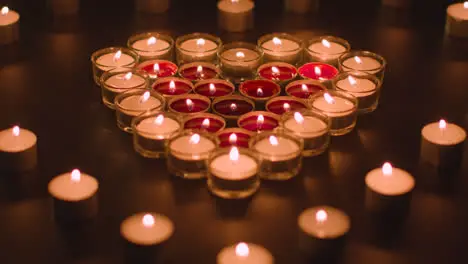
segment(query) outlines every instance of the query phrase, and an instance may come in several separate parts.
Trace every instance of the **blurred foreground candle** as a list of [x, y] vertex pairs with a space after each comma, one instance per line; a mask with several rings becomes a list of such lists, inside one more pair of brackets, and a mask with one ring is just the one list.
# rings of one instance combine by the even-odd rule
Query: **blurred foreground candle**
[[212, 106], [213, 113], [223, 117], [225, 119], [228, 126], [233, 127], [237, 126], [237, 122], [240, 116], [246, 114], [255, 110], [255, 106], [254, 102], [249, 99], [239, 95], [227, 95], [229, 96], [224, 96], [214, 99]]
[[334, 136], [338, 136], [346, 134], [352, 131], [355, 126], [357, 117], [357, 108], [358, 102], [355, 97], [347, 93], [339, 91], [329, 91], [315, 94], [310, 98], [309, 102], [312, 109], [317, 110], [327, 115], [330, 119], [330, 134]]
[[381, 56], [377, 54], [367, 51], [352, 51], [342, 55], [339, 59], [339, 67], [342, 72], [355, 71], [364, 72], [375, 75], [382, 83], [383, 81], [386, 65], [386, 60]]
[[182, 131], [183, 127], [182, 121], [179, 115], [167, 112], [156, 111], [146, 114], [144, 114], [133, 119], [132, 124], [134, 149], [143, 156], [149, 158], [160, 158], [165, 156], [167, 142], [171, 138], [181, 131]]
[[207, 80], [203, 80], [196, 83], [194, 89], [194, 93], [202, 95], [208, 97], [212, 99], [230, 95], [235, 92], [235, 87], [231, 82], [219, 79], [209, 79]]
[[379, 79], [373, 75], [362, 72], [343, 72], [334, 79], [333, 83], [333, 87], [337, 90], [346, 92], [354, 96], [358, 99], [358, 113], [368, 113], [373, 111], [377, 108], [379, 100], [380, 94], [381, 83]]
[[69, 222], [77, 222], [90, 219], [96, 216], [98, 212], [98, 199], [97, 195], [99, 182], [92, 176], [82, 173], [77, 168], [71, 172], [59, 175], [51, 180], [48, 185], [48, 190], [54, 201], [54, 209], [55, 217], [59, 220]]
[[172, 52], [174, 41], [170, 36], [162, 34], [155, 32], [147, 32], [145, 33], [137, 34], [130, 37], [127, 42], [127, 46], [134, 51], [139, 54], [142, 61], [149, 60], [159, 59], [166, 60], [172, 60]]
[[217, 62], [217, 53], [222, 45], [221, 39], [215, 36], [209, 34], [203, 33], [193, 33], [191, 34], [185, 35], [177, 38], [176, 43], [176, 47], [177, 63], [181, 65], [192, 62], [210, 62], [216, 64]]
[[279, 95], [281, 91], [281, 87], [279, 85], [272, 81], [264, 79], [259, 79], [257, 80], [249, 80], [244, 82], [240, 84], [239, 89], [240, 94], [254, 101], [257, 109], [261, 109], [265, 107], [265, 103], [270, 99], [275, 97]]
[[327, 89], [322, 83], [316, 80], [304, 79], [306, 80], [300, 80], [294, 81], [288, 84], [285, 89], [286, 94], [293, 97], [301, 99], [309, 99], [310, 96], [314, 94], [319, 92], [326, 91]]
[[303, 139], [304, 145], [303, 156], [307, 157], [319, 155], [325, 151], [329, 145], [330, 140], [329, 125], [329, 117], [317, 111], [311, 110], [301, 110], [299, 111], [292, 111], [283, 115], [281, 121], [281, 126], [286, 132], [294, 134]]
[[285, 9], [288, 11], [299, 14], [304, 14], [306, 13], [318, 11], [319, 7], [320, 0], [285, 0]]
[[211, 133], [215, 133], [225, 128], [226, 124], [225, 119], [220, 116], [214, 114], [208, 113], [201, 113], [188, 116], [184, 119], [184, 129], [199, 130], [205, 131]]
[[446, 33], [450, 36], [458, 37], [463, 38], [468, 38], [468, 0], [463, 3], [457, 3], [450, 5], [447, 9], [446, 29]]
[[170, 98], [174, 96], [188, 94], [192, 92], [193, 88], [193, 84], [189, 81], [181, 78], [173, 77], [168, 77], [164, 78], [160, 78], [158, 79], [153, 83], [152, 90], [162, 95], [167, 98]]
[[168, 105], [168, 110], [171, 112], [180, 114], [185, 115], [205, 112], [209, 111], [211, 104], [211, 100], [207, 97], [196, 94], [187, 94], [185, 95], [181, 95], [175, 96], [170, 98]]
[[270, 131], [273, 130], [279, 126], [279, 116], [275, 114], [269, 112], [263, 111], [253, 111], [243, 115], [239, 117], [238, 122], [238, 127], [243, 128], [249, 131], [254, 132]]
[[137, 68], [138, 68], [148, 73], [149, 77], [154, 80], [160, 78], [164, 78], [173, 76], [177, 73], [178, 69], [177, 65], [169, 61], [165, 60], [148, 60], [138, 65]]
[[101, 85], [100, 81], [101, 75], [105, 72], [115, 68], [124, 67], [133, 67], [137, 64], [139, 59], [139, 55], [130, 49], [117, 47], [111, 47], [96, 51], [91, 55], [91, 59], [93, 68], [94, 79], [97, 85]]
[[157, 14], [164, 13], [168, 10], [170, 5], [170, 1], [168, 0], [135, 0], [136, 8], [136, 10], [140, 12]]
[[232, 127], [234, 128], [226, 128], [218, 132], [217, 135], [219, 139], [219, 147], [224, 148], [228, 148], [234, 146], [244, 148], [248, 148], [249, 146], [248, 144], [249, 140], [253, 134], [253, 132], [240, 128], [236, 127]]
[[464, 144], [466, 139], [466, 133], [464, 129], [455, 124], [449, 123], [444, 120], [440, 120], [439, 122], [432, 123], [427, 125], [423, 128], [421, 133], [422, 137], [421, 146], [421, 160], [426, 163], [427, 163], [436, 168], [444, 170], [458, 169], [462, 162], [464, 148]]
[[149, 91], [145, 89], [132, 89], [120, 94], [115, 98], [115, 102], [117, 123], [118, 127], [124, 131], [131, 133], [132, 131], [131, 123], [133, 118], [148, 111], [154, 111], [164, 109], [165, 105], [165, 99], [160, 95], [156, 93]]
[[52, 11], [54, 15], [70, 15], [77, 14], [79, 10], [80, 6], [80, 0], [49, 0], [50, 6]]
[[217, 264], [274, 264], [274, 258], [268, 250], [261, 246], [255, 244], [249, 243], [245, 243], [241, 242], [236, 245], [224, 248], [220, 251], [217, 257]]
[[10, 44], [19, 40], [19, 22], [20, 16], [16, 11], [10, 10], [6, 5], [0, 9], [0, 45]]
[[265, 35], [258, 39], [258, 46], [262, 48], [264, 52], [264, 60], [270, 62], [283, 62], [288, 63], [293, 65], [297, 65], [301, 62], [302, 58], [302, 41], [294, 36], [284, 33], [274, 33], [272, 34]]
[[332, 87], [332, 81], [339, 73], [338, 69], [333, 66], [329, 64], [318, 62], [311, 62], [305, 64], [298, 69], [298, 72], [301, 77], [305, 79], [310, 79], [315, 80], [320, 82], [328, 88], [331, 89]]
[[1, 166], [0, 170], [8, 172], [19, 172], [31, 170], [37, 166], [37, 138], [34, 133], [26, 129], [22, 129], [18, 126], [13, 127], [13, 128], [0, 131], [0, 155]]
[[340, 253], [345, 241], [346, 236], [351, 226], [349, 215], [340, 210], [329, 206], [320, 206], [307, 209], [301, 213], [298, 219], [298, 224], [300, 229], [299, 240], [299, 248], [307, 257], [314, 258], [326, 258]]
[[212, 79], [217, 78], [220, 73], [219, 68], [217, 68], [214, 64], [205, 62], [194, 62], [192, 63], [188, 63], [181, 66], [179, 70], [179, 75], [183, 78], [184, 78], [193, 82], [197, 82], [203, 80]]
[[302, 167], [302, 162], [303, 140], [295, 135], [293, 134], [287, 133], [283, 130], [275, 130], [275, 132], [263, 132], [258, 134], [251, 139], [249, 143], [250, 149], [252, 149], [258, 154], [261, 161], [259, 172], [259, 176], [264, 179], [275, 180], [287, 180], [297, 175], [300, 171]]
[[218, 3], [218, 23], [221, 28], [227, 31], [232, 32], [243, 32], [253, 28], [253, 16], [254, 2], [250, 0], [220, 0]]
[[322, 62], [333, 65], [337, 67], [338, 65], [338, 58], [350, 50], [350, 44], [345, 40], [337, 37], [329, 36], [320, 36], [322, 37], [315, 38], [308, 41], [306, 51], [307, 61]]
[[292, 65], [287, 63], [279, 62], [274, 62], [270, 63], [267, 63], [260, 66], [257, 71], [260, 78], [267, 79], [273, 81], [277, 83], [283, 87], [291, 81], [296, 78], [297, 74], [297, 69]]
[[261, 64], [263, 55], [263, 51], [255, 45], [249, 43], [241, 42], [236, 42], [223, 45], [219, 52], [220, 67], [224, 78], [234, 83], [239, 83], [246, 80], [255, 78], [257, 69]]
[[247, 149], [240, 149], [236, 147], [220, 149], [213, 153], [208, 162], [209, 166], [208, 187], [211, 192], [217, 196], [227, 199], [238, 199], [245, 198], [254, 194], [258, 189], [260, 185], [260, 181], [258, 175], [259, 161], [253, 152]]
[[365, 182], [367, 186], [366, 197], [366, 208], [372, 212], [379, 213], [397, 213], [404, 212], [409, 206], [411, 197], [411, 193], [415, 185], [415, 179], [407, 172], [397, 168], [393, 168], [390, 163], [386, 162], [381, 168], [374, 169], [366, 175]]
[[185, 130], [174, 137], [168, 142], [167, 166], [170, 173], [176, 176], [189, 179], [197, 179], [206, 177], [208, 173], [206, 163], [210, 155], [216, 148], [218, 144], [218, 139], [214, 135], [198, 131]]

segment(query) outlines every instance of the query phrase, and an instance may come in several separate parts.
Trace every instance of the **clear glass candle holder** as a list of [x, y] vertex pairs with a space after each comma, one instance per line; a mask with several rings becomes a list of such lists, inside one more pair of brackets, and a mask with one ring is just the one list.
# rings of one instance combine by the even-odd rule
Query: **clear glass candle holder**
[[295, 37], [289, 34], [285, 33], [273, 33], [262, 36], [258, 39], [257, 43], [260, 48], [264, 50], [264, 62], [283, 62], [287, 63], [298, 66], [302, 61], [303, 45], [302, 40]]
[[169, 60], [169, 61], [173, 59], [173, 53], [174, 41], [172, 37], [167, 35], [156, 32], [146, 32], [144, 33], [136, 34], [130, 37], [127, 42], [127, 46], [134, 51], [140, 55], [140, 59], [141, 61], [157, 59], [164, 60]]
[[333, 136], [337, 136], [344, 135], [352, 131], [356, 124], [357, 116], [358, 102], [357, 98], [350, 94], [342, 91], [327, 91], [318, 93], [310, 97], [309, 103], [311, 109], [319, 111], [328, 116], [330, 120], [330, 134]]
[[212, 105], [212, 112], [224, 118], [226, 122], [229, 127], [237, 127], [237, 121], [239, 117], [247, 113], [251, 112], [255, 110], [255, 103], [251, 100], [240, 95], [237, 95], [230, 95], [219, 97], [214, 99]]
[[168, 140], [179, 133], [183, 130], [183, 125], [181, 117], [177, 114], [160, 111], [155, 111], [153, 112], [145, 113], [133, 119], [132, 123], [133, 137], [133, 143], [135, 151], [144, 157], [151, 158], [160, 158], [165, 156]]
[[292, 178], [298, 174], [302, 167], [302, 162], [303, 140], [292, 133], [287, 133], [281, 129], [276, 129], [275, 131], [263, 132], [258, 134], [250, 139], [249, 145], [251, 149], [255, 151], [259, 157], [260, 161], [259, 175], [261, 179], [276, 180], [287, 180]]
[[352, 51], [342, 55], [339, 59], [339, 65], [340, 71], [344, 72], [351, 71], [359, 71], [374, 75], [382, 82], [383, 82], [387, 61], [383, 57], [375, 53], [367, 51]]
[[137, 116], [149, 111], [154, 111], [161, 110], [165, 108], [165, 101], [164, 97], [154, 92], [150, 91], [146, 89], [133, 89], [122, 93], [115, 97], [115, 104], [117, 123], [118, 127], [124, 131], [132, 134], [132, 119]]
[[216, 149], [219, 142], [217, 137], [213, 134], [212, 134], [199, 131], [185, 130], [169, 140], [167, 147], [167, 167], [169, 172], [175, 176], [176, 176], [188, 179], [198, 179], [207, 177], [208, 172], [206, 164], [211, 153]]
[[380, 94], [381, 83], [379, 79], [374, 75], [368, 74], [364, 72], [358, 72], [355, 71], [351, 72], [344, 72], [339, 75], [334, 79], [333, 84], [334, 88], [339, 91], [343, 91], [348, 93], [354, 96], [358, 99], [358, 113], [368, 113], [373, 111], [377, 108], [379, 100]]
[[211, 63], [205, 62], [192, 62], [194, 63], [189, 63], [182, 65], [179, 69], [178, 75], [182, 78], [189, 80], [195, 83], [199, 81], [210, 79], [215, 79], [219, 77], [220, 72], [219, 68], [215, 65]]
[[297, 136], [303, 139], [304, 145], [304, 149], [302, 155], [306, 157], [316, 156], [325, 152], [329, 145], [330, 139], [330, 121], [327, 115], [315, 110], [297, 110], [299, 111], [289, 112], [283, 115], [280, 121], [280, 127], [287, 133], [295, 134]]
[[263, 50], [255, 45], [250, 43], [242, 42], [234, 42], [222, 46], [218, 52], [220, 67], [223, 78], [234, 83], [239, 83], [256, 77], [257, 68], [261, 65], [263, 57]]
[[338, 61], [339, 57], [346, 53], [350, 51], [351, 47], [348, 41], [338, 37], [330, 36], [321, 36], [307, 41], [305, 56], [306, 57], [305, 61], [310, 62], [323, 62], [334, 66], [339, 68]]
[[104, 104], [111, 109], [115, 109], [114, 103], [115, 97], [123, 92], [133, 89], [147, 89], [149, 86], [149, 78], [146, 72], [134, 68], [122, 67], [110, 70], [104, 73], [101, 77], [101, 85], [102, 99]]
[[103, 73], [112, 69], [122, 67], [134, 67], [139, 61], [139, 55], [135, 52], [127, 48], [121, 47], [109, 47], [97, 51], [92, 54], [91, 57], [94, 81], [99, 87], [100, 83], [100, 79]]
[[187, 35], [181, 36], [176, 39], [176, 60], [179, 65], [192, 62], [208, 62], [216, 64], [218, 63], [217, 53], [222, 45], [221, 39], [213, 35], [208, 34], [204, 33], [193, 33]]
[[255, 153], [247, 149], [234, 147], [230, 148], [218, 149], [211, 155], [207, 163], [208, 171], [209, 171], [207, 184], [210, 191], [217, 196], [226, 199], [240, 199], [248, 197], [254, 194], [259, 189], [260, 181], [258, 174], [260, 163]]
[[196, 94], [186, 94], [184, 95], [180, 95], [174, 96], [169, 99], [168, 106], [168, 111], [170, 112], [177, 113], [183, 115], [188, 115], [192, 114], [208, 112], [210, 109], [211, 104], [211, 100], [207, 97]]

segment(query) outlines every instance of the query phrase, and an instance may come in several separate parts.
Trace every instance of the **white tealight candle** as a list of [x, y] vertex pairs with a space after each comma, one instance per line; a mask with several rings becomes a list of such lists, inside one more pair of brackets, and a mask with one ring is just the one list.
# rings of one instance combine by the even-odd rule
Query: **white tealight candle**
[[295, 40], [295, 38], [288, 34], [280, 33], [282, 34], [275, 34], [267, 35], [259, 39], [258, 43], [262, 48], [264, 52], [264, 57], [265, 61], [285, 62], [295, 65], [298, 61], [302, 51], [302, 44], [299, 40]]
[[253, 16], [254, 2], [250, 0], [220, 0], [218, 3], [218, 11], [219, 9], [218, 21], [221, 28], [227, 31], [234, 32], [243, 32], [253, 27]]
[[139, 75], [134, 74], [131, 72], [123, 72], [125, 73], [121, 73], [113, 75], [109, 78], [105, 80], [105, 84], [108, 88], [108, 89], [113, 91], [116, 92], [121, 92], [127, 89], [138, 87], [139, 87], [145, 84], [146, 82], [145, 78]]
[[118, 51], [105, 54], [101, 56], [96, 59], [96, 63], [97, 67], [103, 71], [107, 71], [111, 69], [120, 67], [125, 66], [129, 66], [129, 67], [133, 66], [136, 62], [134, 58], [128, 54], [124, 53], [120, 50], [118, 50]]
[[270, 161], [282, 161], [287, 160], [291, 158], [291, 156], [296, 156], [296, 153], [300, 150], [300, 146], [297, 143], [290, 139], [283, 137], [270, 136], [270, 137], [264, 139], [255, 144], [254, 149], [262, 154], [270, 156]]
[[173, 155], [180, 159], [185, 160], [200, 160], [205, 159], [209, 156], [207, 154], [216, 147], [214, 143], [210, 140], [197, 134], [194, 134], [190, 136], [189, 135], [177, 138], [176, 140], [172, 141], [169, 147]]
[[381, 168], [374, 169], [367, 174], [365, 178], [365, 182], [367, 186], [366, 199], [366, 207], [371, 211], [379, 213], [388, 213], [401, 211], [406, 209], [409, 204], [411, 193], [415, 185], [415, 180], [409, 173], [401, 169], [393, 168], [390, 163], [386, 162]]
[[76, 169], [71, 172], [63, 174], [56, 177], [51, 180], [48, 185], [48, 190], [54, 200], [54, 205], [55, 215], [58, 220], [73, 221], [80, 221], [92, 218], [98, 213], [98, 201], [97, 197], [98, 187], [98, 182], [96, 179], [89, 175], [82, 173]]
[[0, 131], [0, 144], [1, 170], [12, 172], [18, 172], [30, 170], [36, 167], [37, 163], [37, 138], [34, 133], [26, 129], [21, 129], [17, 126], [13, 127], [13, 128]]
[[121, 223], [120, 230], [122, 237], [130, 243], [138, 246], [147, 247], [151, 247], [160, 245], [170, 239], [174, 232], [174, 225], [170, 219], [164, 215], [152, 213], [138, 213], [127, 218]]
[[422, 129], [421, 156], [421, 160], [435, 167], [442, 169], [458, 169], [462, 160], [464, 147], [464, 143], [466, 139], [466, 131], [455, 124], [449, 123], [444, 120], [440, 120], [439, 122], [432, 123], [427, 125]]
[[[223, 76], [228, 79], [232, 79], [233, 82], [237, 82], [248, 79], [252, 79], [256, 74], [256, 70], [260, 64], [262, 56], [262, 54], [258, 51], [254, 45], [243, 43], [232, 43], [224, 46], [224, 50], [220, 53], [220, 67], [223, 73]], [[246, 47], [251, 47], [251, 49]]]
[[181, 128], [179, 121], [173, 119], [165, 117], [161, 114], [153, 118], [147, 118], [140, 122], [136, 127], [138, 132], [146, 135], [151, 138], [156, 139], [160, 139], [165, 138], [169, 135], [173, 134]]
[[255, 244], [249, 243], [245, 243], [241, 242], [239, 244], [224, 248], [221, 250], [217, 257], [217, 264], [274, 264], [274, 258], [268, 250], [261, 246]]
[[119, 103], [119, 107], [123, 113], [133, 116], [136, 116], [147, 110], [151, 109], [155, 109], [161, 106], [162, 102], [158, 98], [150, 96], [150, 92], [146, 92], [142, 95], [133, 95], [125, 98]]
[[468, 36], [468, 1], [461, 3], [457, 3], [450, 5], [447, 9], [446, 32], [448, 35], [456, 37], [467, 38]]
[[348, 93], [354, 96], [358, 99], [358, 112], [363, 113], [371, 112], [377, 108], [378, 101], [380, 94], [380, 81], [375, 76], [364, 73], [358, 72], [347, 72], [341, 74], [335, 79], [334, 84], [336, 90], [340, 90]]
[[309, 56], [312, 61], [316, 61], [323, 62], [331, 64], [336, 64], [336, 62], [339, 57], [350, 49], [348, 42], [342, 39], [330, 36], [322, 37], [310, 41], [307, 48], [307, 52]]
[[328, 124], [321, 119], [317, 117], [311, 116], [304, 116], [299, 112], [295, 112], [293, 117], [286, 120], [284, 124], [284, 127], [290, 130], [304, 135], [306, 138], [313, 137], [327, 133]]
[[345, 71], [358, 71], [365, 72], [371, 74], [376, 74], [382, 71], [383, 66], [381, 62], [380, 62], [376, 59], [370, 56], [360, 56], [356, 55], [356, 56], [348, 58], [342, 61], [342, 70]]
[[149, 37], [137, 40], [131, 44], [132, 49], [136, 52], [142, 57], [159, 58], [160, 56], [170, 52], [170, 50], [171, 44], [167, 41], [164, 39], [158, 38], [154, 36]]
[[370, 80], [365, 78], [361, 78], [354, 76], [349, 75], [348, 78], [344, 79], [338, 81], [336, 85], [339, 88], [352, 94], [357, 97], [365, 97], [370, 95], [376, 92], [376, 84]]
[[14, 42], [19, 39], [19, 21], [20, 17], [18, 13], [9, 9], [6, 5], [0, 9], [0, 44], [9, 44]]
[[177, 50], [177, 60], [180, 65], [187, 63], [194, 62], [216, 62], [217, 58], [217, 53], [219, 49], [221, 43], [220, 39], [214, 36], [206, 34], [198, 33], [192, 34], [180, 37], [176, 40]]

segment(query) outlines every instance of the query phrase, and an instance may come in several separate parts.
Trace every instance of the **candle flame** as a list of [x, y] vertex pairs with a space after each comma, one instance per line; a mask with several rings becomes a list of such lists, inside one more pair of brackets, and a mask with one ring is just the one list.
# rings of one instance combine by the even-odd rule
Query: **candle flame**
[[237, 140], [237, 135], [234, 133], [233, 133], [229, 136], [229, 140], [230, 144], [234, 144], [232, 145], [236, 144]]
[[352, 75], [348, 76], [348, 80], [351, 85], [354, 86], [357, 84], [357, 80], [352, 76], [350, 76]]
[[335, 102], [334, 98], [328, 93], [325, 93], [324, 95], [324, 99], [325, 99], [327, 103], [332, 104], [336, 103]]
[[362, 59], [360, 57], [356, 56], [355, 55], [354, 59], [358, 64], [362, 64]]
[[122, 55], [122, 51], [120, 50], [116, 52], [113, 58], [114, 62], [116, 62], [120, 59]]
[[463, 4], [464, 8], [467, 9], [468, 9], [468, 1], [465, 1]]
[[281, 39], [277, 38], [278, 37], [274, 37], [272, 41], [273, 41], [274, 45], [278, 46], [281, 45], [282, 45], [282, 43]]
[[211, 95], [215, 94], [216, 90], [216, 88], [214, 84], [212, 83], [210, 83], [209, 86], [209, 90], [210, 94], [213, 94]]
[[447, 122], [445, 120], [441, 119], [439, 122], [439, 127], [442, 131], [443, 130], [447, 128]]
[[290, 110], [291, 107], [289, 103], [285, 103], [284, 102], [283, 107], [286, 112]]
[[164, 117], [161, 113], [160, 115], [159, 115], [155, 118], [155, 122], [154, 123], [159, 126], [163, 124], [161, 123], [163, 123], [165, 118]]
[[148, 228], [154, 226], [155, 222], [155, 221], [154, 217], [150, 214], [145, 214], [142, 219], [142, 222], [143, 226]]
[[81, 173], [78, 169], [74, 169], [71, 173], [71, 174], [70, 178], [72, 182], [80, 182], [81, 180]]
[[1, 15], [7, 15], [9, 12], [9, 8], [7, 6], [3, 6], [5, 7], [2, 7], [1, 11]]
[[392, 175], [392, 170], [393, 170], [392, 166], [389, 162], [385, 162], [383, 166], [382, 167], [382, 171], [383, 175], [388, 176]]
[[205, 118], [202, 123], [202, 128], [208, 129], [210, 125], [210, 120], [209, 118]]
[[324, 47], [329, 48], [331, 47], [331, 45], [329, 41], [325, 39], [321, 39], [323, 40], [321, 42]]
[[239, 3], [239, 0], [231, 0], [231, 2], [235, 4], [235, 3]]
[[236, 53], [236, 57], [241, 59], [245, 58], [245, 54], [244, 53], [239, 51], [239, 52]]
[[276, 67], [274, 66], [270, 69], [272, 70], [272, 74], [275, 75], [279, 75], [280, 73], [279, 69]]
[[176, 89], [176, 86], [174, 81], [172, 81], [174, 80], [170, 81], [169, 85], [169, 89], [170, 93], [174, 93]]
[[262, 97], [263, 95], [264, 94], [262, 89], [260, 88], [258, 88], [257, 91], [257, 95], [258, 97]]
[[294, 118], [297, 123], [302, 124], [304, 123], [304, 118], [302, 114], [298, 112], [295, 112], [294, 114]]
[[153, 66], [153, 71], [157, 73], [160, 71], [160, 67], [158, 63], [155, 63]]
[[271, 145], [276, 146], [280, 145], [279, 144], [278, 140], [276, 136], [271, 135], [269, 138], [269, 143], [270, 141]]
[[198, 134], [193, 134], [190, 138], [189, 142], [191, 143], [189, 144], [198, 144], [200, 141], [200, 135]]
[[316, 66], [314, 68], [315, 75], [319, 76], [322, 75], [322, 72], [320, 67]]
[[131, 79], [133, 75], [132, 72], [127, 72], [129, 73], [125, 74], [124, 79], [127, 80], [127, 81]]
[[141, 98], [140, 102], [143, 103], [147, 101], [148, 101], [148, 100], [150, 97], [150, 93], [151, 92], [147, 91], [141, 96]]
[[257, 118], [257, 126], [260, 127], [263, 125], [264, 121], [264, 116], [260, 114]]
[[308, 93], [309, 92], [308, 88], [306, 84], [302, 84], [301, 87], [302, 91]]
[[248, 257], [250, 252], [248, 245], [245, 243], [242, 242], [238, 244], [237, 245], [235, 249], [236, 256], [241, 257]]
[[20, 134], [20, 130], [19, 126], [15, 126], [12, 128], [12, 132], [13, 136], [19, 136]]
[[318, 223], [322, 223], [326, 221], [328, 217], [328, 215], [325, 210], [321, 209], [322, 210], [318, 210], [316, 214], [316, 220]]
[[197, 46], [200, 46], [198, 47], [203, 46], [205, 45], [205, 40], [202, 38], [198, 39], [196, 42]]
[[236, 111], [237, 109], [237, 105], [235, 103], [231, 103], [230, 107], [231, 111]]
[[147, 42], [147, 45], [150, 46], [156, 44], [157, 39], [155, 39], [157, 38], [153, 36], [149, 38]]
[[186, 103], [187, 107], [189, 110], [190, 111], [194, 110], [193, 109], [193, 101], [190, 99], [186, 99]]
[[231, 161], [236, 162], [239, 160], [239, 151], [237, 147], [232, 147], [230, 151], [229, 156]]
[[203, 68], [200, 64], [198, 67], [197, 65], [197, 73], [200, 74], [203, 72]]

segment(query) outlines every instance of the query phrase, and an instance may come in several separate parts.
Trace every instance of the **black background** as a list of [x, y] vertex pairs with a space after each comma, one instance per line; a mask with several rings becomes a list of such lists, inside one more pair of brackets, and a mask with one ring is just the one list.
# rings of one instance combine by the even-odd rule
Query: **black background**
[[[45, 1], [8, 1], [9, 7], [21, 13], [21, 43], [0, 48], [0, 127], [5, 128], [17, 124], [35, 131], [39, 139], [39, 169], [27, 175], [3, 175], [0, 185], [0, 263], [122, 263], [122, 242], [119, 235], [119, 224], [126, 216], [141, 211], [156, 211], [167, 215], [175, 222], [176, 232], [164, 252], [165, 263], [214, 263], [217, 252], [225, 246], [241, 241], [253, 242], [263, 245], [272, 252], [279, 264], [303, 263], [297, 248], [297, 215], [308, 206], [326, 204], [342, 208], [352, 217], [353, 224], [342, 263], [467, 263], [468, 227], [466, 160], [460, 175], [449, 189], [426, 186], [426, 174], [418, 172], [420, 130], [424, 124], [443, 118], [467, 128], [468, 70], [468, 41], [452, 40], [444, 36], [445, 5], [444, 1], [418, 1], [409, 12], [396, 12], [381, 8], [378, 1], [366, 0], [347, 1], [327, 0], [317, 15], [300, 15], [284, 14], [280, 0], [257, 0], [255, 30], [242, 34], [231, 34], [220, 31], [217, 26], [215, 1], [199, 0], [174, 0], [169, 12], [161, 17], [135, 14], [132, 1], [83, 0], [81, 13], [77, 17], [54, 19], [46, 8]], [[124, 45], [131, 34], [150, 30], [165, 32], [174, 37], [196, 31], [216, 34], [226, 42], [241, 40], [255, 42], [261, 35], [272, 32], [289, 32], [305, 38], [325, 34], [336, 35], [348, 40], [354, 49], [367, 49], [383, 55], [389, 61], [380, 104], [376, 112], [359, 118], [357, 128], [349, 135], [333, 139], [330, 150], [322, 156], [305, 161], [302, 174], [291, 181], [277, 183], [263, 182], [260, 191], [246, 204], [228, 204], [211, 196], [207, 190], [204, 181], [186, 181], [172, 178], [166, 171], [163, 160], [144, 160], [133, 151], [131, 136], [117, 129], [114, 114], [101, 103], [100, 90], [93, 84], [90, 56], [93, 51], [109, 46]], [[401, 228], [388, 230], [393, 236], [379, 234], [364, 208], [365, 174], [387, 160], [413, 173], [418, 181], [408, 219]], [[95, 222], [75, 230], [61, 228], [54, 222], [50, 198], [47, 193], [47, 183], [53, 177], [76, 167], [100, 180], [100, 213]]]

